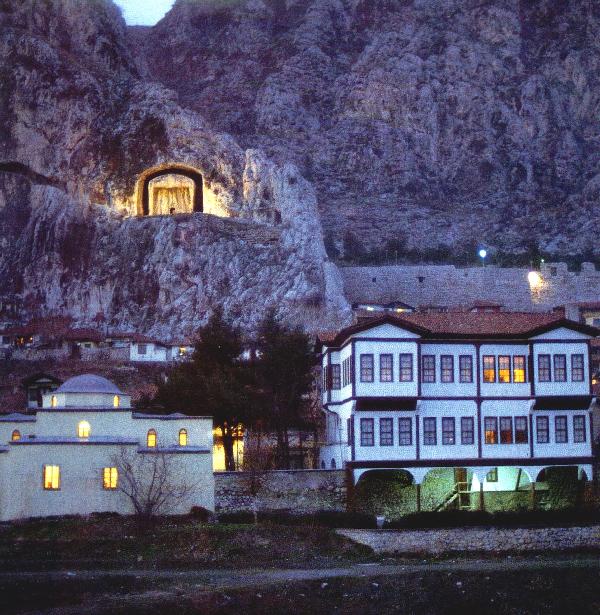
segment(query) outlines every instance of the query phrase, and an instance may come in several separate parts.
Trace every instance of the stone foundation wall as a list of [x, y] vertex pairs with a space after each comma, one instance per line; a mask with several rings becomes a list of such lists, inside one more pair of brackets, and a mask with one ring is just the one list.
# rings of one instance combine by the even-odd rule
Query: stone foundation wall
[[258, 511], [283, 511], [298, 514], [304, 514], [322, 511], [346, 511], [346, 491], [345, 472], [341, 470], [277, 470], [258, 476], [245, 472], [215, 472], [215, 512], [237, 512], [252, 511], [254, 506], [254, 497], [251, 492], [253, 484], [258, 484], [257, 507]]
[[412, 554], [436, 554], [456, 552], [535, 552], [580, 549], [600, 549], [600, 526], [587, 526], [585, 527], [551, 528], [467, 528], [412, 530], [337, 530], [338, 533], [371, 548], [377, 553]]

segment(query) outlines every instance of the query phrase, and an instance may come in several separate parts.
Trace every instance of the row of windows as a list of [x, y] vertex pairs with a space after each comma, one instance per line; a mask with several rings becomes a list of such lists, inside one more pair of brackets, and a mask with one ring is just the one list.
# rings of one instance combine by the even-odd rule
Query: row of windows
[[[556, 382], [567, 382], [567, 359], [565, 354], [557, 354], [553, 355], [545, 354], [540, 354], [538, 357], [538, 380], [541, 382], [549, 382], [553, 380]], [[571, 382], [584, 382], [584, 358], [583, 354], [571, 354]]]
[[[529, 442], [528, 423], [528, 416], [511, 416], [491, 417], [484, 417], [484, 438], [486, 444], [525, 444]], [[397, 423], [397, 433], [394, 429], [394, 419], [390, 417], [379, 418], [379, 446], [409, 446], [413, 444], [413, 436], [412, 417], [399, 417]], [[474, 417], [460, 417], [460, 431], [457, 435], [456, 417], [441, 417], [441, 444], [446, 445], [455, 445], [459, 440], [461, 445], [473, 445], [475, 441]], [[360, 418], [360, 446], [367, 447], [375, 445], [375, 418]], [[423, 417], [423, 445], [437, 445], [438, 441], [437, 417]], [[573, 443], [586, 443], [586, 415], [574, 415], [573, 420]], [[536, 441], [541, 444], [550, 442], [549, 417], [539, 415], [536, 419]], [[568, 443], [569, 439], [567, 416], [555, 416], [555, 443]], [[349, 430], [349, 439], [352, 440], [351, 431]]]
[[[486, 383], [525, 383], [529, 381], [527, 366], [527, 357], [523, 355], [483, 355], [482, 360], [482, 380]], [[400, 353], [396, 365], [394, 354], [379, 354], [378, 376], [380, 382], [410, 382], [414, 381], [413, 366], [413, 355], [409, 353]], [[566, 382], [568, 374], [567, 369], [567, 354], [539, 354], [538, 359], [538, 382]], [[327, 374], [324, 380], [324, 389], [338, 390], [352, 382], [352, 356], [343, 361], [341, 371], [339, 364], [333, 364], [326, 369]], [[438, 365], [436, 355], [423, 354], [421, 358], [421, 383], [436, 383]], [[376, 378], [375, 354], [361, 354], [359, 358], [360, 366], [360, 383], [374, 383]], [[439, 358], [439, 382], [444, 383], [454, 383], [456, 378], [455, 369], [455, 356], [442, 354]], [[473, 356], [461, 354], [458, 358], [458, 383], [473, 383]], [[570, 361], [571, 365], [570, 374], [572, 382], [584, 382], [584, 354], [572, 354]]]
[[[119, 395], [114, 395], [113, 398], [113, 407], [117, 408], [120, 407], [121, 400]], [[51, 398], [50, 402], [51, 407], [55, 408], [58, 407], [58, 399], [56, 395], [52, 395]]]
[[[155, 448], [157, 445], [157, 433], [155, 429], [150, 429], [147, 433], [147, 448]], [[178, 435], [178, 442], [179, 446], [187, 446], [188, 442], [188, 433], [186, 429], [180, 429]]]
[[[569, 438], [568, 418], [566, 415], [554, 416], [554, 439], [555, 443], [569, 443]], [[586, 415], [574, 415], [572, 423], [572, 441], [575, 443], [585, 443], [587, 439], [586, 430]], [[536, 442], [542, 444], [550, 443], [550, 431], [549, 427], [550, 421], [548, 416], [538, 416], [536, 419]]]
[[[78, 437], [83, 438], [90, 438], [91, 430], [90, 424], [86, 421], [81, 421], [78, 425]], [[146, 443], [148, 448], [153, 448], [157, 446], [157, 431], [151, 428], [147, 433], [147, 438]], [[188, 442], [188, 434], [186, 429], [180, 429], [178, 435], [178, 442], [179, 446], [187, 446]], [[19, 441], [22, 437], [19, 430], [13, 430], [11, 437], [11, 441]]]
[[[60, 490], [61, 486], [61, 470], [59, 465], [43, 465], [43, 488], [46, 490]], [[106, 467], [102, 469], [101, 478], [102, 487], [106, 490], [115, 490], [118, 486], [118, 469], [115, 467]]]

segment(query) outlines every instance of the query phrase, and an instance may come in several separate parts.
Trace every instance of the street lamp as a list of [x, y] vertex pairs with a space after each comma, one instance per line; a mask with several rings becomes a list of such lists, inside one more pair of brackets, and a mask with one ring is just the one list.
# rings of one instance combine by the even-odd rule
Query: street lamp
[[479, 250], [478, 254], [481, 259], [482, 259], [482, 266], [485, 267], [485, 259], [487, 255], [487, 251], [483, 248]]

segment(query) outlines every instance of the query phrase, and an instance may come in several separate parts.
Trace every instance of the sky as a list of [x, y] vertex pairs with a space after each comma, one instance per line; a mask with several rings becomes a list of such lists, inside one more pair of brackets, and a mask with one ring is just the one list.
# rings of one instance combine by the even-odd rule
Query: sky
[[122, 8], [124, 18], [128, 25], [154, 25], [165, 15], [174, 3], [174, 0], [114, 0], [116, 4]]

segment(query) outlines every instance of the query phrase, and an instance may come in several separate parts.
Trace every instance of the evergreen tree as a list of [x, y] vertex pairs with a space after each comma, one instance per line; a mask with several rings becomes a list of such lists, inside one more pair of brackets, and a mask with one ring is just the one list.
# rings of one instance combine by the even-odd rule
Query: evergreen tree
[[221, 428], [225, 457], [226, 470], [235, 470], [235, 461], [233, 453], [234, 434], [238, 426], [251, 420], [253, 412], [255, 395], [252, 385], [252, 374], [248, 366], [239, 360], [242, 350], [242, 342], [239, 330], [224, 320], [222, 310], [217, 309], [205, 327], [198, 330], [198, 338], [191, 361], [180, 364], [172, 370], [167, 381], [160, 385], [155, 402], [171, 411], [181, 411], [187, 414], [198, 416], [204, 415], [213, 417], [214, 426]]
[[315, 361], [308, 336], [299, 329], [289, 329], [276, 320], [274, 312], [270, 311], [261, 324], [258, 343], [258, 358], [256, 366], [256, 377], [261, 389], [263, 413], [276, 433], [277, 437], [277, 467], [289, 468], [290, 459], [289, 452], [289, 427], [302, 424], [306, 395], [310, 391], [313, 377], [312, 371]]

